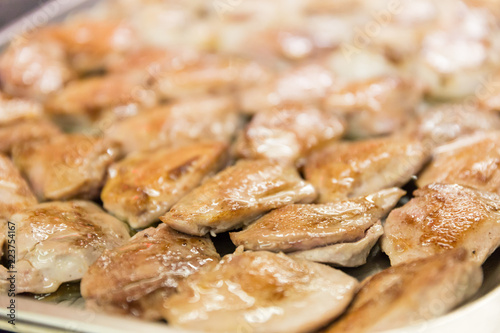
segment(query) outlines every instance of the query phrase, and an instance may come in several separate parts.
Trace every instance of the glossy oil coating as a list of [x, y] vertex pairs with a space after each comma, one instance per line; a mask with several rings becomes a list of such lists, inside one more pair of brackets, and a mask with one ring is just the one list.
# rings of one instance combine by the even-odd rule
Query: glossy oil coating
[[13, 152], [13, 159], [15, 163], [27, 177], [35, 193], [40, 200], [52, 199], [52, 200], [73, 198], [77, 197], [84, 198], [93, 198], [97, 196], [103, 183], [107, 167], [120, 156], [120, 146], [116, 143], [109, 140], [81, 134], [62, 134], [45, 141], [30, 142], [20, 146], [16, 146]]
[[94, 203], [86, 201], [75, 201], [59, 202], [55, 201], [36, 205], [21, 211], [13, 215], [9, 220], [16, 224], [17, 238], [17, 278], [16, 292], [47, 293], [56, 291], [60, 284], [64, 282], [80, 280], [88, 268], [101, 254], [106, 249], [110, 249], [122, 245], [130, 238], [128, 229], [124, 223], [107, 214]]
[[391, 137], [376, 138], [358, 141], [333, 143], [326, 147], [312, 154], [308, 159], [304, 169], [306, 179], [312, 183], [319, 192], [319, 202], [324, 203], [369, 194], [382, 189], [402, 185], [408, 182], [412, 176], [416, 174], [427, 160], [429, 156], [429, 152], [423, 143], [406, 136], [389, 136]]
[[245, 331], [274, 333], [281, 332], [308, 332], [318, 328], [339, 315], [346, 308], [354, 294], [358, 284], [357, 280], [340, 271], [327, 266], [299, 259], [295, 260], [284, 255], [264, 251], [240, 253], [238, 249], [235, 254], [225, 256], [218, 265], [203, 269], [187, 278], [179, 287], [179, 292], [166, 301], [162, 310], [165, 317], [174, 326], [208, 332], [230, 332]]
[[118, 217], [126, 221], [134, 228], [139, 228], [148, 226], [164, 214], [182, 197], [197, 186], [207, 177], [211, 176], [227, 164], [227, 145], [223, 143], [202, 143], [179, 148], [165, 148], [147, 152], [133, 154], [109, 168], [109, 176], [101, 194], [104, 208]]
[[362, 282], [362, 286], [348, 310], [339, 320], [323, 332], [327, 333], [350, 332], [354, 333], [373, 332], [379, 332], [414, 324], [445, 314], [474, 294], [482, 284], [482, 271], [480, 265], [468, 259], [467, 250], [457, 249], [422, 259], [392, 267], [368, 278]]
[[414, 198], [402, 207], [394, 210], [390, 213], [384, 226], [385, 233], [381, 243], [383, 251], [388, 254], [393, 265], [443, 252], [455, 248], [462, 247], [466, 249], [472, 260], [481, 263], [500, 245], [500, 196], [490, 192], [480, 191], [467, 187], [455, 184], [449, 184], [433, 183], [414, 192]]
[[157, 228], [149, 228], [138, 233], [122, 246], [104, 252], [89, 269], [82, 279], [81, 286], [81, 292], [86, 301], [86, 307], [91, 310], [98, 311], [103, 311], [119, 314], [130, 314], [147, 319], [160, 319], [163, 303], [167, 298], [175, 292], [179, 282], [198, 270], [202, 266], [218, 263], [219, 256], [209, 238], [194, 237], [174, 231], [164, 224], [160, 224]]
[[305, 250], [337, 243], [354, 242], [364, 237], [366, 231], [388, 213], [405, 193], [402, 189], [392, 188], [363, 197], [346, 200], [328, 204], [295, 204], [276, 209], [265, 215], [247, 227], [243, 231], [231, 233], [231, 239], [237, 246], [242, 245], [247, 249], [291, 252], [301, 250]]
[[237, 164], [226, 169], [209, 179], [200, 186], [181, 199], [169, 212], [160, 218], [164, 222], [173, 228], [180, 231], [195, 235], [203, 235], [209, 232], [216, 233], [234, 229], [250, 222], [263, 213], [296, 202], [311, 202], [316, 197], [316, 193], [312, 185], [301, 179], [296, 169], [290, 166], [283, 166], [276, 162], [265, 160], [240, 160]]

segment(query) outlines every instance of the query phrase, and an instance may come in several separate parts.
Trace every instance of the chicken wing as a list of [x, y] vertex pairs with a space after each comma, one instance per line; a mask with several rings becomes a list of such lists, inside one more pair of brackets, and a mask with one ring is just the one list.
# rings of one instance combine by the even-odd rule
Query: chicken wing
[[384, 188], [402, 185], [409, 181], [412, 176], [416, 174], [428, 159], [429, 153], [423, 143], [405, 136], [393, 136], [389, 137], [370, 139], [361, 141], [334, 143], [312, 154], [306, 163], [304, 171], [306, 179], [312, 183], [319, 192], [319, 202], [328, 202], [370, 194]]
[[9, 219], [17, 225], [17, 277], [16, 292], [45, 293], [54, 292], [64, 282], [80, 280], [88, 268], [101, 254], [106, 249], [111, 249], [125, 243], [129, 238], [128, 229], [124, 223], [107, 214], [95, 204], [87, 201], [69, 201], [65, 202], [50, 202], [36, 205], [15, 214]]
[[365, 236], [365, 232], [387, 214], [397, 203], [400, 198], [406, 193], [402, 190], [393, 188], [362, 197], [326, 204], [294, 204], [276, 209], [265, 215], [247, 227], [243, 231], [231, 233], [231, 239], [236, 246], [242, 245], [248, 250], [264, 250], [289, 252], [312, 249], [339, 243], [355, 242]]
[[389, 215], [384, 226], [385, 233], [381, 242], [382, 250], [388, 254], [393, 265], [414, 260], [459, 247], [464, 247], [470, 255], [472, 260], [481, 263], [500, 245], [500, 196], [493, 193], [478, 190], [455, 184], [446, 184], [434, 183], [415, 191], [413, 199], [403, 206], [392, 211]]
[[174, 231], [164, 224], [154, 228], [149, 228], [138, 233], [122, 246], [104, 252], [94, 263], [83, 277], [81, 283], [81, 292], [86, 301], [86, 307], [92, 310], [123, 314], [130, 314], [147, 319], [160, 319], [163, 303], [167, 298], [175, 292], [180, 281], [197, 271], [203, 266], [218, 263], [219, 257], [210, 239], [190, 236]]
[[204, 235], [209, 232], [218, 233], [237, 228], [250, 222], [263, 213], [295, 202], [310, 202], [315, 199], [316, 193], [314, 187], [301, 179], [296, 169], [290, 166], [283, 166], [276, 162], [265, 160], [240, 160], [237, 164], [222, 171], [185, 196], [164, 215], [160, 219], [174, 229], [194, 235]]
[[158, 107], [140, 114], [123, 120], [111, 126], [105, 133], [108, 138], [121, 143], [126, 153], [137, 151], [155, 149], [161, 147], [176, 147], [206, 141], [216, 141], [229, 142], [241, 124], [234, 101], [229, 97], [211, 97], [207, 96], [176, 102], [172, 104]]
[[236, 151], [239, 156], [246, 158], [265, 158], [278, 160], [284, 163], [292, 163], [308, 154], [312, 149], [341, 137], [345, 129], [344, 121], [337, 115], [320, 110], [314, 107], [289, 104], [258, 112], [252, 119], [250, 123], [240, 135], [236, 144]]
[[179, 293], [167, 299], [162, 310], [165, 317], [174, 326], [211, 332], [232, 332], [243, 331], [276, 333], [281, 332], [310, 332], [320, 327], [342, 313], [349, 303], [359, 283], [355, 279], [340, 271], [327, 266], [298, 259], [294, 260], [284, 255], [262, 251], [242, 253], [238, 252], [226, 256], [216, 265], [203, 269], [187, 278], [179, 287]]
[[15, 163], [27, 177], [35, 193], [40, 200], [52, 200], [73, 198], [77, 197], [92, 198], [97, 197], [103, 184], [107, 168], [110, 164], [120, 156], [120, 148], [118, 144], [109, 140], [80, 134], [63, 134], [44, 141], [30, 142], [24, 145], [16, 146], [13, 151], [13, 159]]
[[110, 167], [108, 179], [103, 189], [101, 196], [104, 208], [118, 217], [126, 221], [134, 228], [141, 228], [149, 225], [165, 213], [182, 197], [198, 185], [207, 177], [213, 174], [223, 167], [227, 161], [226, 154], [227, 146], [222, 143], [204, 143], [178, 148], [165, 148], [154, 151], [134, 154]]
[[423, 173], [419, 177], [417, 184], [420, 188], [432, 183], [445, 183], [465, 185], [481, 190], [500, 193], [500, 131], [487, 133], [479, 133], [474, 135], [463, 137], [448, 144], [440, 147], [434, 151], [434, 157], [430, 165], [425, 168]]
[[371, 332], [379, 332], [414, 324], [445, 314], [474, 294], [479, 288], [482, 282], [482, 269], [477, 263], [470, 261], [465, 250], [457, 249], [412, 262], [391, 267], [363, 281], [362, 286], [346, 314], [323, 332], [328, 333], [350, 332], [354, 333]]

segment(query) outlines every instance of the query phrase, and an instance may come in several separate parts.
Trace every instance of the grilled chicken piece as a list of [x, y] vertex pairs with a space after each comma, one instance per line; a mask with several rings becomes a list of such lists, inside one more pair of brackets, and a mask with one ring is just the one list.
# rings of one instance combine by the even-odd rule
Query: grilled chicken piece
[[197, 186], [207, 177], [221, 169], [227, 161], [226, 154], [227, 146], [222, 143], [204, 143], [178, 148], [165, 148], [155, 151], [133, 154], [110, 167], [108, 179], [103, 189], [101, 196], [105, 208], [116, 216], [126, 221], [134, 228], [141, 228], [149, 225], [165, 213], [181, 198]]
[[356, 242], [365, 236], [365, 232], [387, 214], [405, 193], [402, 189], [392, 188], [363, 197], [327, 204], [293, 204], [272, 211], [262, 217], [242, 231], [229, 234], [235, 246], [243, 245], [246, 249], [290, 252], [311, 249], [339, 243]]
[[81, 286], [81, 292], [86, 301], [86, 307], [91, 310], [122, 314], [130, 314], [147, 319], [161, 319], [161, 311], [164, 300], [174, 293], [180, 281], [197, 271], [203, 266], [218, 263], [219, 256], [210, 239], [190, 236], [174, 231], [164, 224], [154, 228], [149, 228], [138, 233], [122, 246], [104, 252], [89, 269], [82, 279]]
[[237, 109], [232, 98], [224, 96], [216, 97], [207, 96], [174, 103], [170, 105], [160, 106], [132, 117], [123, 120], [111, 126], [106, 132], [106, 136], [122, 144], [125, 152], [129, 153], [135, 151], [155, 149], [161, 147], [177, 147], [207, 141], [218, 141], [229, 142], [240, 125]]
[[363, 281], [362, 286], [346, 314], [323, 332], [328, 333], [345, 333], [380, 332], [413, 324], [445, 314], [470, 297], [478, 290], [482, 282], [482, 269], [477, 263], [470, 261], [465, 250], [457, 249], [412, 262], [391, 267]]
[[126, 224], [107, 214], [94, 203], [85, 201], [68, 201], [66, 202], [50, 202], [36, 205], [15, 214], [9, 219], [17, 225], [17, 278], [16, 292], [47, 293], [56, 291], [61, 283], [79, 280], [85, 273], [89, 267], [101, 254], [106, 249], [111, 249], [125, 243], [130, 238]]
[[20, 120], [24, 120], [28, 119], [37, 118], [43, 114], [43, 110], [42, 105], [36, 102], [25, 99], [17, 98], [12, 98], [8, 96], [0, 91], [0, 126], [6, 125]]
[[46, 141], [31, 142], [14, 148], [12, 155], [15, 163], [27, 177], [35, 193], [40, 200], [49, 200], [66, 199], [78, 197], [87, 198], [94, 198], [98, 195], [103, 183], [107, 168], [120, 154], [120, 149], [118, 144], [109, 140], [80, 134], [63, 134]]
[[36, 204], [37, 202], [28, 185], [9, 158], [0, 154], [0, 219], [4, 218], [7, 219], [13, 214], [23, 209]]
[[482, 110], [477, 108], [477, 105], [463, 104], [439, 104], [429, 108], [419, 115], [417, 121], [408, 126], [407, 131], [409, 135], [425, 142], [428, 147], [436, 147], [449, 142], [462, 136], [479, 132], [494, 130], [500, 130], [500, 119], [496, 113]]
[[5, 126], [0, 126], [0, 153], [10, 154], [14, 146], [37, 140], [48, 139], [61, 133], [60, 129], [55, 124], [45, 119], [41, 118], [39, 119], [25, 120], [16, 122]]
[[349, 303], [355, 293], [358, 283], [355, 279], [340, 271], [330, 267], [300, 259], [294, 260], [283, 254], [276, 254], [264, 251], [254, 252], [237, 252], [226, 256], [216, 265], [203, 269], [187, 278], [179, 287], [179, 292], [168, 299], [162, 310], [165, 317], [174, 326], [211, 332], [232, 332], [243, 331], [276, 333], [281, 332], [310, 332], [320, 327], [342, 313]]
[[381, 241], [382, 250], [389, 255], [392, 265], [413, 260], [459, 247], [463, 247], [470, 253], [471, 259], [481, 264], [500, 244], [500, 196], [489, 192], [481, 191], [455, 184], [443, 184], [435, 183], [414, 191], [414, 198], [402, 207], [394, 210], [390, 213], [384, 226], [385, 233]]
[[422, 96], [422, 89], [416, 83], [393, 76], [384, 76], [361, 81], [356, 81], [340, 87], [334, 86], [325, 97], [324, 104], [327, 109], [341, 114], [345, 116], [348, 124], [349, 136], [354, 137], [366, 137], [391, 133], [401, 128], [411, 117], [414, 109]]
[[445, 183], [465, 185], [481, 190], [493, 192], [500, 194], [500, 132], [481, 133], [461, 138], [446, 145], [440, 147], [434, 151], [434, 156], [433, 160], [420, 176], [417, 183], [420, 188], [432, 183]]
[[402, 185], [409, 181], [412, 176], [416, 174], [428, 159], [429, 153], [426, 148], [421, 142], [405, 136], [392, 136], [359, 141], [334, 143], [312, 154], [308, 160], [304, 169], [306, 179], [312, 183], [319, 192], [319, 202], [323, 203], [370, 194], [381, 189]]
[[267, 160], [240, 160], [237, 164], [222, 171], [185, 196], [167, 213], [160, 218], [164, 222], [175, 229], [189, 234], [202, 236], [209, 232], [213, 234], [237, 228], [249, 223], [263, 213], [296, 202], [308, 203], [315, 199], [316, 193], [314, 187], [301, 179], [296, 169], [290, 166], [281, 166], [279, 163]]
[[250, 123], [240, 135], [236, 144], [236, 150], [238, 155], [245, 158], [265, 158], [278, 160], [284, 163], [292, 163], [309, 153], [312, 149], [341, 137], [345, 129], [343, 120], [333, 113], [322, 111], [314, 107], [298, 105], [283, 105], [278, 107], [259, 112], [253, 118]]

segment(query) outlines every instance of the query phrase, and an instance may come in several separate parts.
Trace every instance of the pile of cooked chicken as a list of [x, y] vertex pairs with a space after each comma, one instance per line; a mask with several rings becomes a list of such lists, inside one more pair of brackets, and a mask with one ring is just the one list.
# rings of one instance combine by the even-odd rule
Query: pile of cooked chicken
[[[44, 294], [54, 292], [65, 282], [78, 281], [88, 310], [153, 320], [165, 320], [174, 327], [213, 332], [373, 332], [412, 324], [448, 313], [476, 293], [483, 281], [482, 265], [500, 244], [500, 1], [494, 0], [351, 0], [235, 1], [111, 0], [58, 24], [42, 27], [13, 39], [0, 56], [0, 238], [5, 256], [8, 221], [16, 225], [17, 293]], [[379, 248], [389, 257], [391, 266], [359, 282], [343, 268], [370, 265], [370, 253]], [[232, 253], [221, 256], [220, 239], [232, 240]], [[7, 268], [0, 265], [0, 289], [7, 289]]]

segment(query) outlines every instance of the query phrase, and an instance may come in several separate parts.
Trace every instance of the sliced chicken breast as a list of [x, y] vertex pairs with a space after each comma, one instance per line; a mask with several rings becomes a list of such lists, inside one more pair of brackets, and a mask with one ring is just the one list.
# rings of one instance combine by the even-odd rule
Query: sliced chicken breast
[[164, 215], [160, 219], [174, 229], [194, 235], [204, 235], [209, 232], [214, 233], [235, 229], [249, 223], [262, 214], [268, 211], [297, 202], [310, 202], [315, 199], [316, 193], [312, 185], [301, 179], [296, 169], [290, 166], [283, 166], [276, 162], [268, 160], [240, 160], [237, 164], [222, 171], [185, 196]]
[[306, 179], [312, 183], [319, 192], [319, 202], [323, 203], [370, 194], [381, 189], [397, 186], [401, 186], [410, 180], [412, 176], [416, 174], [428, 159], [429, 152], [422, 142], [403, 136], [390, 136], [392, 137], [377, 138], [359, 141], [334, 143], [314, 153], [309, 157], [304, 169]]
[[403, 206], [392, 211], [389, 215], [384, 226], [385, 233], [381, 242], [382, 250], [388, 254], [393, 265], [425, 257], [459, 247], [464, 247], [470, 255], [471, 260], [481, 263], [500, 245], [500, 196], [491, 192], [481, 191], [455, 184], [449, 184], [433, 183], [415, 191], [413, 199]]
[[17, 267], [16, 293], [28, 292], [33, 293], [48, 293], [56, 291], [61, 283], [80, 280], [91, 264], [101, 255], [104, 250], [123, 245], [130, 238], [128, 229], [124, 223], [107, 214], [94, 203], [86, 201], [75, 201], [59, 202], [55, 201], [36, 205], [14, 214], [9, 220], [16, 224], [17, 238]]
[[354, 333], [371, 332], [379, 332], [406, 326], [446, 314], [476, 292], [482, 283], [482, 271], [479, 264], [468, 259], [467, 250], [456, 249], [411, 262], [394, 266], [368, 278], [362, 282], [362, 286], [348, 310], [340, 319], [323, 332], [327, 333], [350, 332]]
[[141, 228], [151, 224], [164, 214], [182, 197], [198, 185], [207, 177], [215, 173], [227, 163], [227, 146], [223, 143], [202, 143], [179, 148], [165, 148], [154, 151], [133, 154], [109, 168], [109, 176], [101, 194], [101, 198], [105, 209], [127, 222], [134, 228]]
[[164, 224], [160, 224], [157, 228], [149, 228], [138, 233], [122, 246], [104, 252], [94, 263], [83, 277], [81, 284], [81, 292], [86, 301], [86, 306], [89, 310], [120, 314], [129, 314], [147, 319], [160, 319], [164, 301], [175, 292], [179, 282], [198, 270], [203, 266], [218, 263], [219, 257], [209, 237], [194, 237], [174, 231]]
[[315, 330], [336, 317], [344, 311], [354, 294], [358, 283], [355, 279], [340, 271], [330, 267], [300, 259], [294, 260], [285, 255], [261, 251], [257, 252], [240, 252], [227, 255], [216, 265], [203, 269], [187, 278], [179, 287], [179, 292], [166, 301], [162, 310], [167, 321], [177, 327], [208, 332], [230, 332], [245, 331], [273, 333], [284, 332], [309, 332]]

